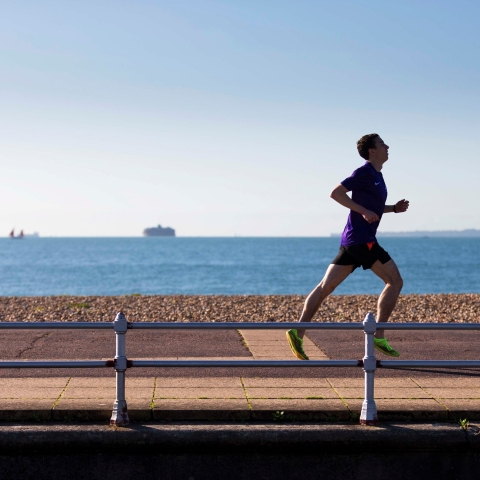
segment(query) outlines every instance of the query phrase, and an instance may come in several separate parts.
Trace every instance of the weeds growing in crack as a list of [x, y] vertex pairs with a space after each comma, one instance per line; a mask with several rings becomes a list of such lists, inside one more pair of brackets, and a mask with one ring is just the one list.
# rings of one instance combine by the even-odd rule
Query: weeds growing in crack
[[469, 422], [468, 419], [464, 418], [466, 419], [460, 419], [459, 418], [458, 423], [461, 429], [464, 429], [462, 430], [467, 431], [469, 426]]

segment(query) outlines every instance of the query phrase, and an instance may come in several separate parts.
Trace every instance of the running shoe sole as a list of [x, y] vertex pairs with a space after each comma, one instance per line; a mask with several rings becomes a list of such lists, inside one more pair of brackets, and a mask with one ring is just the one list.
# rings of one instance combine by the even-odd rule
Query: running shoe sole
[[399, 357], [400, 355], [396, 350], [392, 349], [393, 351], [384, 350], [381, 346], [379, 346], [376, 344], [374, 344], [375, 349], [388, 356], [395, 357]]

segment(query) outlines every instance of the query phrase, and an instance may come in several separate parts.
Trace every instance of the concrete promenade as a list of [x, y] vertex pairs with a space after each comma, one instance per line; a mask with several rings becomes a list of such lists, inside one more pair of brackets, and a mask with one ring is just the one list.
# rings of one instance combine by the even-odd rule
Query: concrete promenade
[[[296, 421], [347, 422], [357, 423], [363, 399], [363, 380], [359, 378], [340, 378], [320, 377], [316, 378], [228, 377], [152, 377], [127, 377], [126, 395], [130, 419], [134, 421], [171, 421], [210, 420], [292, 422]], [[115, 397], [115, 380], [113, 370], [111, 377], [0, 378], [0, 421], [89, 421], [108, 422]], [[411, 376], [402, 378], [379, 378], [376, 382], [375, 397], [380, 421], [457, 421], [461, 419], [480, 420], [480, 377], [433, 377]]]

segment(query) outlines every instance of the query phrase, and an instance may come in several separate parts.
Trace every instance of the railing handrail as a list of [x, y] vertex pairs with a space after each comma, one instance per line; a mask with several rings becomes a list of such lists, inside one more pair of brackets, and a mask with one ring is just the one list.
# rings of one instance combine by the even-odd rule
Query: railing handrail
[[381, 328], [385, 330], [430, 330], [428, 329], [437, 330], [480, 330], [480, 323], [437, 323], [433, 322], [417, 323], [406, 323], [381, 323]]
[[245, 367], [249, 368], [270, 367], [298, 367], [302, 368], [321, 367], [361, 367], [363, 364], [362, 360], [310, 360], [307, 362], [301, 362], [297, 360], [139, 360], [128, 360], [129, 367], [220, 367]]
[[0, 322], [0, 329], [19, 329], [21, 330], [25, 329], [36, 330], [46, 329], [53, 330], [60, 329], [58, 330], [77, 329], [110, 329], [114, 328], [114, 322]]
[[[325, 329], [338, 330], [363, 330], [363, 323], [357, 322], [312, 322], [299, 324], [298, 322], [222, 322], [128, 322], [128, 329], [234, 329], [238, 330], [257, 329], [290, 329], [321, 330]], [[387, 330], [426, 330], [430, 329], [439, 330], [480, 330], [480, 323], [465, 324], [449, 323], [437, 323], [433, 322], [425, 323], [406, 323], [382, 323], [381, 328]]]
[[[263, 329], [267, 330], [300, 328], [298, 322], [221, 322], [132, 322], [128, 322], [128, 329], [139, 329], [143, 330], [148, 329], [213, 329], [217, 330], [224, 329], [244, 330], [251, 329]], [[350, 330], [363, 330], [363, 324], [358, 322], [312, 322], [300, 327], [303, 329], [315, 330], [320, 329]]]
[[[260, 329], [269, 330], [299, 328], [309, 330], [363, 330], [363, 323], [357, 322], [310, 322], [301, 325], [297, 322], [198, 322], [127, 322], [127, 328], [136, 330], [165, 329], [212, 329], [216, 330], [227, 329], [241, 330]], [[93, 329], [102, 329], [106, 330], [114, 328], [114, 322], [0, 322], [0, 329], [30, 329], [34, 330], [45, 329], [60, 330]], [[480, 330], [480, 323], [437, 323], [433, 322], [423, 323], [382, 323], [381, 328], [387, 330]]]
[[51, 360], [29, 361], [0, 361], [0, 368], [93, 368], [114, 367], [114, 359], [110, 360]]
[[480, 361], [476, 360], [401, 360], [377, 360], [377, 366], [381, 368], [387, 368], [392, 369], [399, 368], [403, 369], [404, 368], [480, 368]]

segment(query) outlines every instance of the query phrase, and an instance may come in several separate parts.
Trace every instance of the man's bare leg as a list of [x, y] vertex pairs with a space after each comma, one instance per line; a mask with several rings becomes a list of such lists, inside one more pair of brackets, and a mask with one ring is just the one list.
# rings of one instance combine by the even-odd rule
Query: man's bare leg
[[[318, 310], [323, 302], [335, 289], [342, 282], [353, 272], [353, 265], [340, 265], [330, 264], [321, 282], [317, 286], [309, 295], [305, 301], [302, 313], [299, 322], [310, 322], [315, 314]], [[298, 336], [303, 339], [305, 330], [298, 329]]]
[[[387, 322], [396, 304], [403, 285], [403, 280], [397, 267], [394, 261], [392, 259], [384, 264], [377, 260], [371, 268], [372, 271], [385, 282], [385, 286], [378, 300], [377, 311], [377, 322]], [[380, 338], [384, 338], [384, 329], [376, 329], [375, 337]]]

